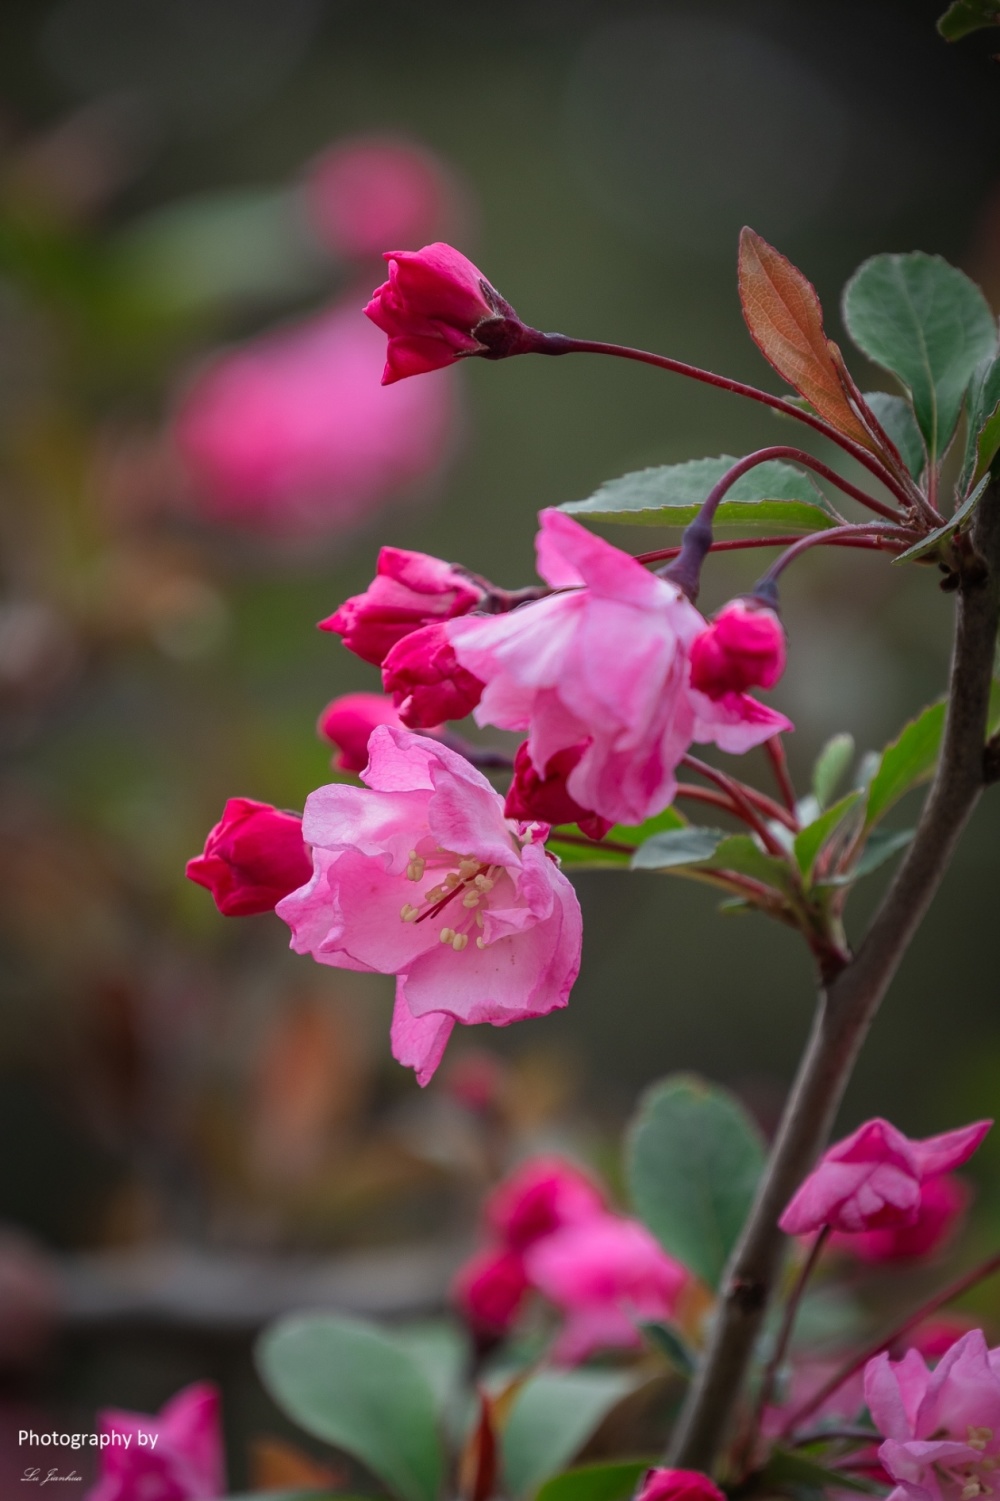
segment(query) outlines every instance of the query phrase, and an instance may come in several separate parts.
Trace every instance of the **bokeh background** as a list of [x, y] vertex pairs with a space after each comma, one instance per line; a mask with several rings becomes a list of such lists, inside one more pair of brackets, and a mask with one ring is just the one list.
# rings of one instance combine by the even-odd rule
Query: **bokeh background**
[[[839, 339], [838, 291], [858, 261], [878, 250], [920, 248], [952, 258], [1000, 302], [1000, 73], [989, 33], [948, 48], [933, 31], [938, 5], [901, 0], [633, 3], [629, 0], [6, 0], [0, 10], [0, 603], [2, 984], [0, 1008], [0, 1341], [5, 1441], [17, 1415], [86, 1419], [102, 1403], [151, 1408], [195, 1375], [224, 1379], [236, 1479], [245, 1481], [252, 1435], [283, 1430], [254, 1382], [247, 1348], [255, 1323], [282, 1307], [325, 1300], [388, 1312], [434, 1306], [472, 1224], [477, 1196], [500, 1160], [543, 1144], [568, 1144], [614, 1174], [618, 1134], [639, 1088], [668, 1071], [694, 1068], [730, 1085], [772, 1125], [809, 1021], [812, 977], [794, 938], [755, 919], [720, 919], [706, 890], [663, 878], [581, 874], [585, 964], [568, 1010], [539, 1023], [458, 1035], [443, 1073], [424, 1094], [387, 1054], [391, 981], [322, 970], [290, 955], [278, 920], [225, 921], [182, 871], [230, 794], [296, 807], [331, 773], [314, 720], [336, 693], [378, 686], [377, 675], [314, 625], [369, 580], [381, 542], [439, 553], [513, 587], [532, 580], [533, 515], [629, 469], [781, 441], [771, 414], [649, 370], [593, 359], [478, 363], [381, 390], [381, 342], [359, 311], [380, 276], [379, 251], [450, 237], [537, 326], [659, 349], [775, 388], [741, 323], [735, 285], [736, 233], [748, 221], [814, 279]], [[995, 920], [1000, 801], [985, 802], [876, 1026], [844, 1108], [844, 1126], [878, 1112], [917, 1134], [997, 1111], [1000, 1057]], [[799, 725], [789, 755], [802, 780], [825, 737], [847, 728], [861, 751], [881, 745], [944, 686], [951, 605], [929, 574], [857, 555], [809, 556], [785, 591], [792, 660], [775, 700]], [[981, 1153], [980, 1236], [1000, 1225], [1000, 1140]], [[703, 599], [709, 609], [755, 577], [749, 557], [712, 566]], [[635, 551], [671, 537], [608, 531]], [[854, 930], [878, 896], [879, 878], [855, 900]]]

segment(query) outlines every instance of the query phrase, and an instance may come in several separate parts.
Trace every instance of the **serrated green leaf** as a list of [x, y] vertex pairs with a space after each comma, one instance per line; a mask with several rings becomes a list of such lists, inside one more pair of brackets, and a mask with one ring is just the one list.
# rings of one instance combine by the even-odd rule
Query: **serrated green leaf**
[[850, 335], [860, 350], [903, 382], [912, 399], [916, 417], [932, 463], [946, 450], [956, 426], [967, 385], [979, 361], [996, 353], [997, 333], [993, 316], [980, 289], [959, 270], [936, 256], [916, 252], [875, 256], [861, 266], [845, 287], [843, 313]]
[[990, 475], [986, 474], [960, 507], [948, 521], [892, 560], [894, 564], [916, 560], [934, 551], [939, 544], [957, 531], [970, 514], [983, 495], [990, 479]]
[[[728, 455], [637, 471], [604, 483], [586, 500], [565, 503], [559, 508], [586, 521], [663, 526], [685, 526], [692, 520], [715, 484], [738, 460]], [[797, 468], [779, 461], [770, 461], [755, 467], [736, 481], [715, 513], [715, 526], [764, 527], [810, 532], [829, 528], [837, 524], [813, 482]]]
[[286, 1317], [267, 1330], [257, 1344], [256, 1359], [262, 1381], [281, 1409], [303, 1429], [362, 1461], [401, 1501], [437, 1501], [444, 1477], [444, 1454], [438, 1432], [434, 1393], [412, 1354], [373, 1325], [335, 1314]]
[[882, 427], [897, 449], [909, 473], [919, 479], [926, 465], [926, 452], [924, 442], [911, 405], [905, 398], [881, 391], [864, 393], [864, 399]]
[[654, 1321], [641, 1324], [641, 1329], [649, 1343], [665, 1355], [678, 1373], [689, 1380], [695, 1372], [697, 1362], [694, 1354], [676, 1329], [669, 1325]]
[[840, 733], [828, 740], [821, 750], [813, 769], [812, 784], [813, 792], [820, 810], [828, 805], [839, 784], [850, 767], [855, 751], [855, 742], [850, 734]]
[[977, 30], [1000, 25], [1000, 4], [995, 0], [953, 0], [947, 11], [938, 19], [937, 30], [949, 42], [956, 41]]
[[796, 836], [793, 848], [796, 861], [806, 884], [810, 882], [816, 861], [826, 841], [846, 816], [857, 804], [861, 795], [859, 791], [852, 791], [830, 807]]
[[669, 831], [655, 835], [644, 842], [630, 859], [632, 868], [638, 870], [660, 870], [706, 862], [727, 838], [724, 831], [701, 827], [690, 826], [683, 829]]
[[668, 1251], [712, 1288], [716, 1287], [748, 1212], [764, 1162], [765, 1151], [760, 1133], [738, 1101], [729, 1093], [692, 1076], [673, 1076], [650, 1089], [643, 1097], [627, 1136], [626, 1171], [634, 1210]]
[[865, 819], [865, 825], [869, 828], [882, 818], [891, 806], [909, 790], [932, 777], [939, 752], [945, 720], [946, 705], [943, 699], [930, 706], [905, 726], [898, 737], [883, 750], [879, 764], [869, 787]]
[[576, 1371], [564, 1373], [542, 1372], [528, 1380], [518, 1393], [501, 1437], [503, 1493], [515, 1499], [531, 1496], [543, 1482], [559, 1472], [578, 1453], [610, 1410], [632, 1390], [636, 1382], [630, 1374], [621, 1372]]
[[979, 362], [970, 381], [966, 400], [967, 418], [966, 446], [961, 479], [962, 490], [966, 489], [984, 475], [1000, 447], [1000, 358], [987, 358]]
[[570, 1470], [547, 1481], [537, 1493], [537, 1501], [628, 1501], [644, 1473], [659, 1462], [655, 1456], [645, 1460], [637, 1460], [608, 1464], [598, 1464], [583, 1466]]

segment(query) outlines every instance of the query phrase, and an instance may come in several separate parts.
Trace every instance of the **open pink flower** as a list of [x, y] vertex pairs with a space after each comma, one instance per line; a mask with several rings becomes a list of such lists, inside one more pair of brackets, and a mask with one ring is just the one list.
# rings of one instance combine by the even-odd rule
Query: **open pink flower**
[[[201, 1381], [178, 1392], [156, 1416], [107, 1408], [99, 1414], [99, 1432], [129, 1437], [129, 1445], [113, 1444], [101, 1449], [99, 1478], [88, 1492], [86, 1501], [215, 1501], [226, 1493], [225, 1465], [217, 1387]], [[150, 1436], [155, 1434], [155, 1446], [149, 1443]], [[140, 1433], [147, 1441], [140, 1444]]]
[[414, 252], [394, 250], [383, 255], [389, 266], [389, 279], [375, 291], [364, 312], [389, 338], [383, 384], [391, 384], [407, 376], [439, 369], [467, 356], [487, 353], [488, 346], [476, 335], [483, 325], [517, 317], [473, 263], [448, 244], [436, 242]]
[[392, 647], [409, 634], [434, 621], [452, 618], [475, 608], [484, 597], [482, 588], [456, 567], [430, 555], [384, 546], [379, 553], [375, 578], [362, 594], [349, 598], [332, 615], [319, 623], [321, 629], [340, 634], [346, 647], [366, 661], [380, 667]]
[[727, 604], [713, 619], [691, 646], [691, 684], [714, 700], [722, 698], [729, 693], [741, 693], [752, 687], [771, 688], [780, 679], [785, 667], [786, 651], [784, 631], [774, 609], [743, 599], [736, 599]]
[[397, 1061], [414, 1068], [422, 1085], [435, 1073], [454, 1023], [505, 1025], [565, 1006], [580, 964], [581, 912], [571, 884], [545, 852], [539, 826], [518, 825], [504, 819], [502, 798], [467, 760], [426, 737], [381, 725], [371, 735], [364, 789], [339, 784], [320, 788], [307, 799], [302, 829], [313, 850], [314, 873], [310, 882], [284, 899], [276, 909], [292, 929], [292, 948], [330, 966], [398, 975], [391, 1044]]
[[555, 1156], [540, 1156], [528, 1160], [516, 1168], [496, 1187], [486, 1202], [484, 1216], [487, 1226], [506, 1246], [522, 1252], [544, 1237], [564, 1227], [606, 1215], [605, 1197], [589, 1177], [569, 1161]]
[[830, 1148], [800, 1187], [778, 1222], [788, 1234], [805, 1234], [829, 1225], [834, 1230], [852, 1233], [913, 1225], [919, 1219], [922, 1183], [959, 1166], [973, 1154], [993, 1122], [981, 1121], [951, 1132], [921, 1140], [911, 1140], [885, 1120], [877, 1118], [862, 1125], [854, 1134]]
[[642, 1342], [637, 1326], [642, 1321], [672, 1318], [681, 1292], [689, 1280], [689, 1272], [669, 1256], [645, 1227], [635, 1220], [606, 1214], [583, 1219], [537, 1241], [524, 1255], [530, 1282], [565, 1314], [565, 1322], [551, 1353], [555, 1361], [573, 1366], [598, 1348], [634, 1348]]
[[208, 833], [203, 854], [187, 862], [186, 877], [210, 890], [221, 913], [227, 916], [245, 916], [273, 910], [279, 900], [311, 878], [313, 864], [303, 840], [301, 819], [296, 814], [280, 811], [271, 805], [246, 798], [228, 799], [221, 821]]
[[444, 622], [434, 622], [406, 635], [391, 648], [382, 665], [383, 686], [398, 707], [400, 720], [411, 729], [432, 729], [447, 720], [463, 719], [472, 711], [480, 700], [483, 684], [458, 663]]
[[439, 471], [451, 447], [456, 415], [454, 389], [449, 381], [412, 383], [392, 392], [377, 384], [382, 362], [382, 340], [352, 305], [340, 305], [289, 328], [264, 335], [217, 356], [188, 386], [174, 419], [174, 436], [201, 511], [214, 521], [284, 537], [309, 537], [353, 527], [397, 493], [411, 488]]
[[515, 754], [513, 779], [507, 793], [505, 808], [508, 817], [541, 820], [553, 825], [577, 823], [585, 835], [597, 840], [602, 839], [612, 826], [611, 821], [580, 807], [567, 791], [567, 779], [587, 749], [585, 744], [567, 748], [556, 753], [546, 765], [543, 776], [536, 771], [526, 742], [522, 742]]
[[542, 511], [537, 546], [539, 574], [558, 592], [502, 615], [451, 622], [447, 628], [460, 663], [487, 685], [475, 715], [477, 722], [528, 733], [528, 754], [541, 778], [557, 752], [585, 747], [565, 781], [568, 794], [578, 806], [611, 821], [636, 825], [669, 805], [676, 788], [675, 769], [693, 741], [713, 742], [728, 752], [742, 753], [791, 725], [784, 717], [744, 694], [730, 693], [716, 701], [690, 686], [689, 649], [706, 627], [704, 619], [680, 590], [557, 510]]
[[932, 1372], [918, 1351], [911, 1348], [900, 1362], [893, 1362], [885, 1352], [868, 1363], [865, 1374], [865, 1397], [874, 1422], [885, 1439], [879, 1450], [880, 1461], [896, 1485], [889, 1501], [970, 1501], [994, 1492], [1000, 1459], [1000, 1350], [988, 1350], [982, 1330], [975, 1330], [956, 1341]]
[[908, 1224], [864, 1231], [854, 1234], [835, 1234], [830, 1242], [864, 1261], [873, 1264], [916, 1259], [928, 1256], [945, 1245], [952, 1239], [961, 1223], [968, 1205], [970, 1194], [966, 1185], [954, 1175], [945, 1174], [924, 1179], [920, 1184], [916, 1217]]
[[679, 1469], [655, 1468], [647, 1471], [635, 1501], [725, 1501], [724, 1492], [703, 1472]]
[[338, 769], [354, 772], [362, 772], [368, 761], [368, 741], [373, 730], [379, 724], [401, 725], [400, 715], [390, 700], [383, 695], [360, 692], [337, 697], [323, 710], [317, 722], [317, 733], [339, 751], [333, 763]]

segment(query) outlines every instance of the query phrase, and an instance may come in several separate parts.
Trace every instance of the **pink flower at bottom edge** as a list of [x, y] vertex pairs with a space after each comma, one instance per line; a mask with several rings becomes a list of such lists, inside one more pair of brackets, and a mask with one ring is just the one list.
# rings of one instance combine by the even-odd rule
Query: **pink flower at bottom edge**
[[655, 1468], [646, 1472], [636, 1497], [636, 1501], [726, 1501], [725, 1495], [709, 1476], [701, 1472], [681, 1469]]
[[381, 725], [371, 733], [364, 789], [339, 784], [321, 788], [308, 797], [302, 826], [313, 851], [314, 877], [275, 909], [291, 928], [293, 950], [335, 967], [398, 975], [391, 1041], [394, 1055], [425, 1084], [436, 1070], [454, 1023], [505, 1025], [565, 1006], [579, 967], [582, 932], [579, 904], [572, 886], [539, 842], [545, 826], [515, 824], [504, 817], [502, 798], [467, 760], [427, 737]]
[[[175, 1394], [155, 1416], [107, 1408], [99, 1414], [99, 1432], [131, 1439], [127, 1446], [113, 1443], [100, 1451], [100, 1477], [87, 1494], [86, 1501], [215, 1501], [226, 1493], [225, 1462], [221, 1428], [219, 1391], [211, 1382], [198, 1382]], [[147, 1443], [140, 1444], [140, 1434], [146, 1437]], [[155, 1446], [147, 1442], [154, 1434]]]

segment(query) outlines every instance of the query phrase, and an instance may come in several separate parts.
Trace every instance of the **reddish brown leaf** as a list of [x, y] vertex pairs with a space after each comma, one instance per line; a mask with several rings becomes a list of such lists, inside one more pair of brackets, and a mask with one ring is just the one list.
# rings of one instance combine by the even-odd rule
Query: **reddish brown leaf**
[[813, 286], [796, 267], [750, 228], [742, 229], [739, 256], [739, 288], [744, 317], [754, 341], [777, 372], [808, 400], [818, 414], [844, 434], [874, 452], [877, 447], [848, 400], [838, 371], [833, 346], [824, 333], [820, 301]]

